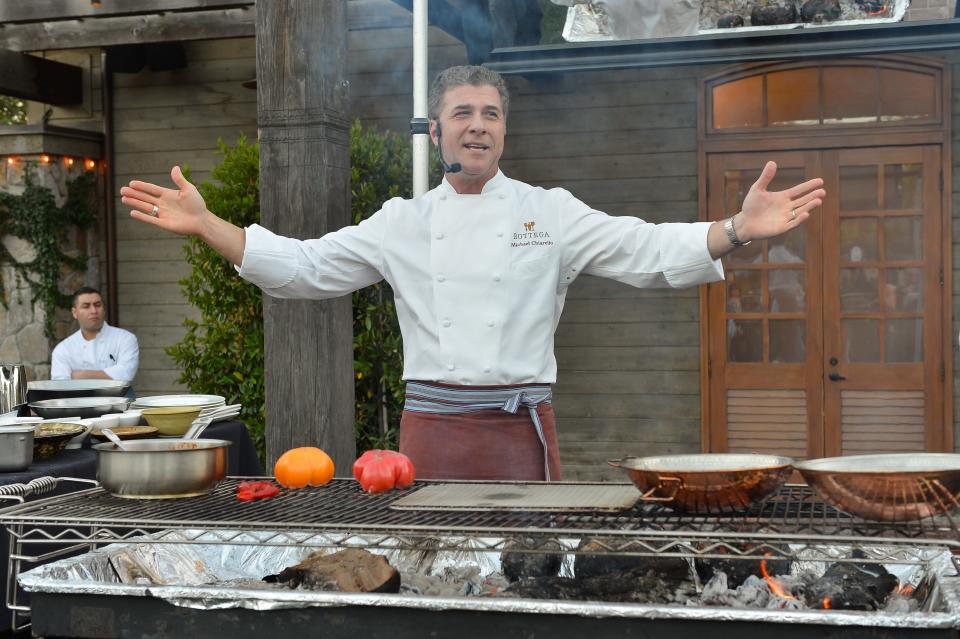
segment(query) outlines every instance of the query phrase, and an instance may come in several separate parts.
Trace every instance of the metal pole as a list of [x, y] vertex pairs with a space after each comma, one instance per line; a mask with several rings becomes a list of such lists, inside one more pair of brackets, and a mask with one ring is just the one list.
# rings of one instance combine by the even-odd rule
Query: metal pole
[[417, 197], [426, 193], [428, 189], [428, 168], [430, 145], [427, 122], [428, 29], [428, 0], [413, 0], [413, 117], [411, 121], [413, 174], [413, 196]]

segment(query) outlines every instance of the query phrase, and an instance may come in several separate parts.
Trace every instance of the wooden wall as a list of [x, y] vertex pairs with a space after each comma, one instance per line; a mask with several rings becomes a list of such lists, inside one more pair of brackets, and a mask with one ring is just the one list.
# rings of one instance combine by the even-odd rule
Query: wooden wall
[[950, 189], [950, 198], [952, 230], [951, 244], [952, 256], [952, 292], [952, 325], [951, 338], [945, 346], [952, 353], [953, 371], [953, 406], [954, 446], [956, 452], [960, 452], [960, 349], [958, 349], [958, 335], [960, 335], [960, 51], [951, 51], [945, 57], [951, 73], [952, 94], [950, 98], [952, 112], [951, 127], [951, 176], [945, 176], [945, 186]]

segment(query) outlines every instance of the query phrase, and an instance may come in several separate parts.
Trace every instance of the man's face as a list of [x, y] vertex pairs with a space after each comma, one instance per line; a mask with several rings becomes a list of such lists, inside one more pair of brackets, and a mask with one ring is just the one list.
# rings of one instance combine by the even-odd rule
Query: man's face
[[[449, 89], [445, 92], [438, 118], [441, 126], [444, 159], [448, 164], [461, 163], [463, 176], [471, 178], [489, 178], [496, 174], [504, 146], [505, 128], [505, 118], [499, 93], [495, 86], [487, 85], [463, 85]], [[436, 140], [436, 130], [434, 126], [433, 135]]]
[[89, 293], [78, 296], [75, 304], [71, 309], [73, 317], [77, 320], [79, 325], [82, 330], [90, 332], [97, 332], [101, 330], [104, 322], [104, 312], [102, 299], [100, 295], [95, 293]]

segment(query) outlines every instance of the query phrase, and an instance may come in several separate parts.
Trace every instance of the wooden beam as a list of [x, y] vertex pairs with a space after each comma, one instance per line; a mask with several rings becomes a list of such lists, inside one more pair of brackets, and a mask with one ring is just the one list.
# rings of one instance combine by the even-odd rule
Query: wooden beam
[[[316, 238], [351, 223], [346, 8], [345, 0], [270, 0], [259, 5], [256, 21], [261, 220], [264, 226], [282, 235], [303, 239]], [[283, 451], [296, 446], [321, 446], [333, 459], [339, 476], [348, 476], [356, 453], [354, 415], [352, 300], [348, 295], [322, 301], [264, 298], [266, 438], [268, 468]]]
[[22, 22], [42, 22], [89, 18], [99, 18], [180, 11], [190, 11], [219, 8], [253, 7], [254, 0], [108, 0], [95, 7], [89, 0], [31, 0], [27, 1], [0, 2], [0, 23], [8, 24]]
[[100, 19], [80, 19], [6, 25], [0, 26], [0, 47], [16, 51], [32, 51], [66, 49], [160, 42], [216, 39], [235, 37], [253, 36], [255, 29], [255, 9], [250, 7], [116, 17]]
[[[34, 51], [89, 47], [104, 47], [129, 44], [226, 38], [231, 37], [253, 37], [255, 29], [255, 7], [253, 2], [234, 2], [234, 7], [197, 9], [190, 11], [133, 15], [98, 15], [87, 19], [72, 17], [72, 11], [64, 11], [64, 17], [54, 20], [13, 23], [0, 19], [0, 47], [16, 51]], [[352, 30], [412, 27], [411, 13], [389, 0], [350, 0], [347, 4], [347, 29]], [[0, 17], [4, 10], [11, 12], [9, 5], [31, 4], [0, 1]], [[176, 0], [181, 4], [186, 5], [200, 0]], [[147, 1], [129, 0], [136, 5], [148, 5]], [[227, 4], [226, 0], [206, 0], [210, 4], [221, 2]], [[89, 0], [84, 0], [83, 4], [89, 7]], [[104, 6], [116, 4], [104, 2]]]
[[0, 49], [0, 94], [56, 105], [71, 105], [80, 104], [83, 99], [82, 68], [5, 49]]

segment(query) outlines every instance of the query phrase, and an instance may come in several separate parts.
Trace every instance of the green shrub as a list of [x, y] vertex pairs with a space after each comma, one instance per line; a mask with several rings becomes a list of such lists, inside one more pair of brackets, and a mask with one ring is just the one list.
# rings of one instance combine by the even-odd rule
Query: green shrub
[[[186, 297], [202, 313], [200, 322], [186, 320], [187, 334], [182, 342], [166, 350], [183, 370], [180, 379], [192, 392], [222, 394], [245, 405], [242, 417], [250, 427], [258, 450], [264, 459], [263, 331], [262, 300], [260, 290], [237, 277], [233, 267], [199, 240], [190, 239], [184, 249], [193, 273], [180, 282]], [[401, 341], [392, 291], [385, 281], [353, 293], [355, 393], [355, 423], [358, 451], [373, 448], [395, 448], [404, 396]], [[407, 137], [364, 128], [356, 121], [350, 130], [352, 219], [355, 224], [375, 213], [387, 199], [411, 196], [411, 146]], [[220, 185], [205, 183], [199, 187], [209, 209], [240, 227], [259, 222], [259, 173], [258, 146], [241, 138], [233, 149], [220, 144], [223, 162], [213, 169], [212, 176]], [[439, 170], [432, 175], [432, 182], [439, 182]]]
[[[228, 401], [243, 403], [242, 420], [247, 424], [262, 459], [264, 459], [264, 365], [262, 295], [257, 287], [238, 277], [232, 265], [200, 240], [191, 237], [184, 246], [185, 258], [192, 268], [191, 275], [179, 281], [187, 300], [200, 311], [200, 321], [184, 320], [188, 332], [180, 343], [165, 349], [182, 371], [179, 380], [195, 393], [224, 395]], [[208, 208], [224, 219], [242, 227], [256, 223], [260, 220], [259, 199], [259, 164], [258, 145], [241, 137], [233, 148], [229, 148], [221, 141], [219, 145], [223, 161], [212, 169], [212, 176], [219, 184], [205, 183], [198, 186]]]

